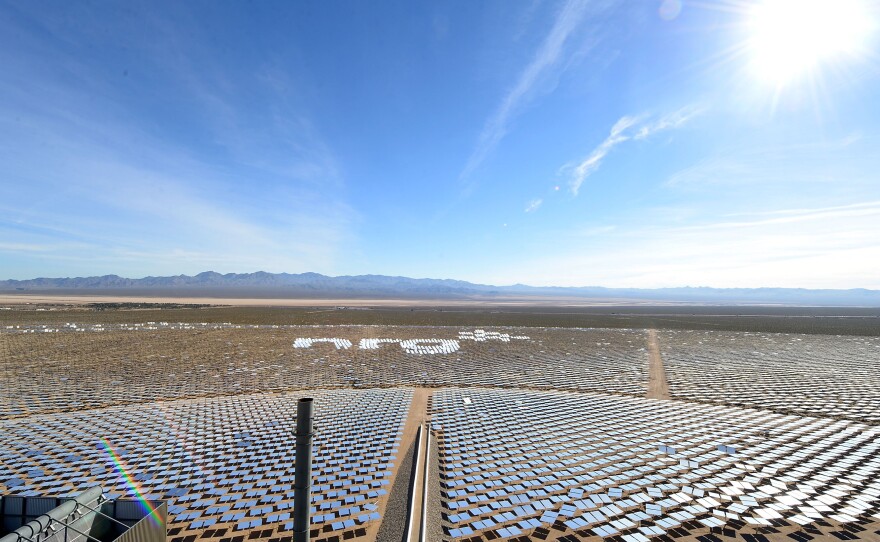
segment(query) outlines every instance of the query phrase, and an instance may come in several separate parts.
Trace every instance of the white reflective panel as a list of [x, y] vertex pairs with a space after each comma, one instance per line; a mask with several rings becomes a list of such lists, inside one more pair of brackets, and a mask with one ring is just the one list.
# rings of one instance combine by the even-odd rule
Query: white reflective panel
[[[139, 324], [86, 324], [71, 322], [64, 324], [14, 327], [0, 331], [19, 370], [6, 376], [0, 389], [0, 418], [197, 397], [329, 387], [369, 387], [467, 385], [596, 391], [644, 395], [648, 387], [646, 333], [641, 330], [511, 328], [469, 329], [433, 327], [382, 326], [380, 336], [375, 328], [359, 326], [296, 326], [158, 322]], [[414, 356], [434, 356], [430, 363], [415, 361]]]
[[[879, 495], [865, 501], [856, 496], [870, 489], [857, 475], [848, 475], [846, 484], [821, 473], [836, 464], [847, 470], [843, 449], [879, 444], [878, 435], [868, 426], [830, 419], [800, 418], [763, 411], [625, 397], [531, 391], [476, 389], [446, 389], [435, 392], [432, 399], [432, 422], [439, 446], [443, 505], [451, 521], [443, 523], [448, 535], [468, 529], [505, 538], [514, 530], [527, 537], [538, 529], [555, 536], [656, 536], [674, 528], [701, 535], [707, 529], [749, 524], [770, 526], [776, 522], [798, 528], [809, 515], [803, 507], [817, 508], [815, 492], [834, 505], [824, 514], [815, 510], [809, 524], [814, 529], [818, 518], [830, 523], [817, 526], [826, 534], [878, 511]], [[719, 439], [735, 450], [733, 454], [717, 449]], [[778, 467], [764, 466], [773, 461]]]
[[401, 346], [406, 353], [422, 355], [427, 354], [450, 354], [458, 351], [460, 347], [459, 342], [455, 340], [439, 339], [412, 339], [399, 342]]
[[[169, 526], [176, 534], [168, 540], [182, 540], [192, 533], [199, 537], [206, 528], [223, 530], [230, 537], [232, 532], [262, 529], [276, 537], [288, 532], [292, 502], [293, 433], [295, 424], [297, 394], [259, 394], [146, 404], [87, 411], [0, 420], [0, 491], [65, 496], [85, 485], [100, 484], [109, 495], [131, 497], [138, 492], [147, 498], [164, 499], [169, 503]], [[403, 389], [310, 391], [315, 400], [315, 425], [313, 505], [322, 511], [313, 521], [319, 528], [336, 516], [345, 516], [342, 529], [348, 533], [380, 518], [379, 513], [361, 514], [361, 510], [387, 493], [401, 433], [412, 398], [412, 391]], [[83, 458], [79, 462], [58, 463], [54, 456]], [[29, 483], [15, 488], [13, 478]]]
[[806, 335], [701, 331], [661, 331], [659, 335], [665, 367], [673, 397], [698, 401], [741, 405], [809, 416], [842, 418], [876, 424], [880, 423], [880, 370], [880, 337]]
[[348, 349], [352, 346], [352, 342], [350, 340], [342, 338], [297, 338], [293, 343], [294, 348], [311, 348], [313, 344], [328, 343], [333, 344], [338, 349]]

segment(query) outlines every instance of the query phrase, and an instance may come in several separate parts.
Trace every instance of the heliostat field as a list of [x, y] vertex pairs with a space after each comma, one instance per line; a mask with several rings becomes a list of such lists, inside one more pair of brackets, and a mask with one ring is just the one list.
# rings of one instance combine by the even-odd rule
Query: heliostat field
[[[880, 431], [877, 427], [880, 397], [880, 341], [875, 337], [822, 336], [724, 332], [606, 329], [251, 325], [165, 322], [7, 326], [0, 333], [0, 493], [62, 496], [97, 483], [109, 494], [168, 500], [172, 542], [286, 540], [291, 528], [295, 401], [302, 396], [315, 396], [318, 429], [312, 505], [313, 539], [326, 542], [395, 540], [424, 529], [428, 540], [575, 540], [656, 541], [876, 540], [880, 535]], [[425, 487], [424, 512], [401, 521], [419, 502], [415, 487]], [[420, 424], [430, 429], [431, 446], [414, 446]]]

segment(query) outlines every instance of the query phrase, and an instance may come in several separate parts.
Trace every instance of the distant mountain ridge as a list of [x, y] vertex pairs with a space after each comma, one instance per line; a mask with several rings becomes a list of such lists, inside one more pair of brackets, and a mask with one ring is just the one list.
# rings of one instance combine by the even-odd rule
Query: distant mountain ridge
[[94, 277], [58, 278], [39, 278], [27, 280], [0, 280], [0, 292], [15, 293], [74, 293], [117, 294], [133, 293], [205, 295], [224, 295], [236, 296], [254, 294], [264, 296], [271, 294], [281, 297], [401, 297], [451, 299], [475, 296], [543, 296], [674, 302], [689, 303], [831, 305], [860, 306], [880, 306], [880, 290], [856, 289], [845, 290], [782, 288], [722, 288], [692, 287], [651, 289], [590, 287], [538, 287], [519, 284], [507, 286], [485, 285], [450, 279], [417, 279], [405, 277], [378, 275], [339, 276], [333, 277], [315, 273], [296, 274], [259, 272], [222, 274], [209, 271], [192, 276], [182, 275], [134, 279], [111, 275]]

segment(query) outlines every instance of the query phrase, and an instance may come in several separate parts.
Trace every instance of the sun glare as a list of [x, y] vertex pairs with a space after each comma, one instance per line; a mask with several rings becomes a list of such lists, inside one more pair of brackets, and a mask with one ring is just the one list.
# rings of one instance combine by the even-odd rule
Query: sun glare
[[816, 71], [829, 62], [860, 55], [865, 50], [871, 27], [871, 17], [864, 0], [765, 0], [755, 6], [750, 14], [751, 33], [750, 44], [753, 68], [760, 79], [782, 87], [798, 78]]

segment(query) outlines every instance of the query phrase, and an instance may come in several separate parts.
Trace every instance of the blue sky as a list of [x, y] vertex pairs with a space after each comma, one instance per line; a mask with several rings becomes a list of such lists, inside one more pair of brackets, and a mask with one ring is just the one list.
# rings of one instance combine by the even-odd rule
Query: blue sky
[[368, 273], [546, 285], [880, 288], [880, 62], [875, 11], [863, 13], [859, 47], [811, 59], [810, 69], [780, 81], [754, 68], [769, 53], [754, 41], [755, 2], [605, 1], [578, 2], [80, 2], [1, 2], [0, 14], [0, 278], [116, 274], [133, 277], [214, 271], [318, 272], [332, 275]]

